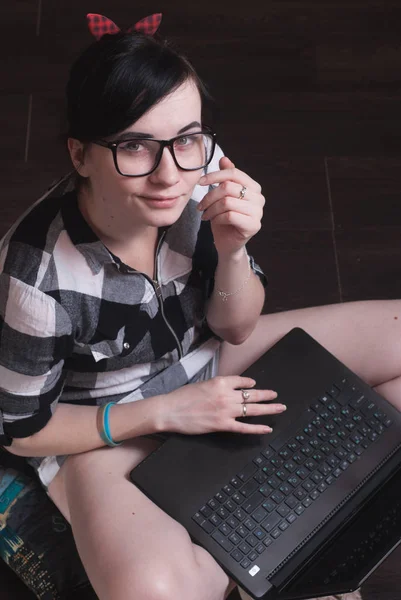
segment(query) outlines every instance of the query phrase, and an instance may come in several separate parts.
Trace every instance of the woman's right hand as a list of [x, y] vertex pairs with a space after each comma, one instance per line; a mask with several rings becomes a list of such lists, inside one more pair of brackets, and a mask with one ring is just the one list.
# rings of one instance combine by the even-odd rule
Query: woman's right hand
[[287, 408], [281, 404], [260, 404], [261, 401], [274, 400], [277, 396], [276, 391], [251, 389], [257, 383], [252, 379], [240, 376], [218, 376], [206, 381], [186, 385], [161, 397], [161, 411], [159, 425], [161, 431], [175, 432], [186, 434], [202, 434], [211, 432], [222, 431], [242, 433], [265, 434], [273, 430], [265, 425], [259, 425], [242, 422], [235, 419], [243, 416], [243, 402], [242, 389], [247, 389], [249, 397], [246, 401], [246, 416], [250, 417], [281, 413]]

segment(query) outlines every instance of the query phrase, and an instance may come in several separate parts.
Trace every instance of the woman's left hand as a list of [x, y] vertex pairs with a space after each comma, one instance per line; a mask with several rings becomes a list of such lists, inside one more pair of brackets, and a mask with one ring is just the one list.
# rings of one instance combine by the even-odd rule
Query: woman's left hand
[[[261, 186], [242, 171], [236, 169], [234, 164], [226, 157], [222, 157], [219, 162], [220, 171], [210, 172], [199, 180], [199, 185], [208, 185], [219, 184], [217, 187], [207, 193], [199, 204], [198, 209], [203, 211], [202, 220], [210, 220], [215, 245], [219, 255], [232, 255], [242, 249], [246, 244], [261, 228], [261, 221], [265, 199], [261, 192]], [[241, 189], [246, 188], [244, 198], [240, 198]]]

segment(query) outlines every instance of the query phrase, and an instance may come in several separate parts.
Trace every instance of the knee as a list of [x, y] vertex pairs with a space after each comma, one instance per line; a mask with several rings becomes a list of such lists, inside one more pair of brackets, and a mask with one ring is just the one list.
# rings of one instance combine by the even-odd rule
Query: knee
[[[142, 569], [136, 574], [132, 568], [122, 574], [116, 575], [108, 589], [108, 593], [104, 596], [104, 600], [174, 600], [178, 599], [193, 600], [200, 600], [205, 597], [205, 587], [209, 585], [208, 581], [201, 584], [201, 579], [196, 568], [191, 572], [187, 573], [185, 565], [182, 565], [182, 572], [174, 572], [174, 569], [169, 569], [167, 565], [161, 568], [160, 564], [155, 564], [153, 569]], [[206, 595], [209, 598], [222, 598], [223, 594], [216, 591], [215, 595], [211, 589], [210, 593]]]

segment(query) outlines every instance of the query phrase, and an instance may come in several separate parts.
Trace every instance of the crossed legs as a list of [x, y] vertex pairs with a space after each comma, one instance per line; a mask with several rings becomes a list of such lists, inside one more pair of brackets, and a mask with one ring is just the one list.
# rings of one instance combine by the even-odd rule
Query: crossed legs
[[[105, 448], [68, 458], [49, 488], [49, 495], [71, 523], [78, 550], [92, 584], [100, 600], [172, 600], [179, 597], [188, 600], [223, 600], [235, 586], [209, 554], [191, 541], [186, 531], [142, 494], [128, 479], [129, 471], [155, 448], [157, 443], [148, 439], [138, 438], [113, 449]], [[241, 373], [294, 326], [302, 327], [342, 361], [401, 410], [401, 300], [361, 302], [319, 307], [261, 316], [258, 324], [251, 336], [241, 346], [222, 345], [219, 374], [225, 375]]]

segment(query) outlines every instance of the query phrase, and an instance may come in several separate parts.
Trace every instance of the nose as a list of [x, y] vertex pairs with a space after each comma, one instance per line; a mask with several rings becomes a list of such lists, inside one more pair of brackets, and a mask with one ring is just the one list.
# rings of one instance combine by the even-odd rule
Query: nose
[[149, 175], [149, 178], [153, 183], [162, 184], [170, 187], [179, 182], [180, 176], [179, 170], [175, 163], [171, 152], [169, 148], [164, 148], [162, 154], [160, 162], [158, 166], [154, 172]]

